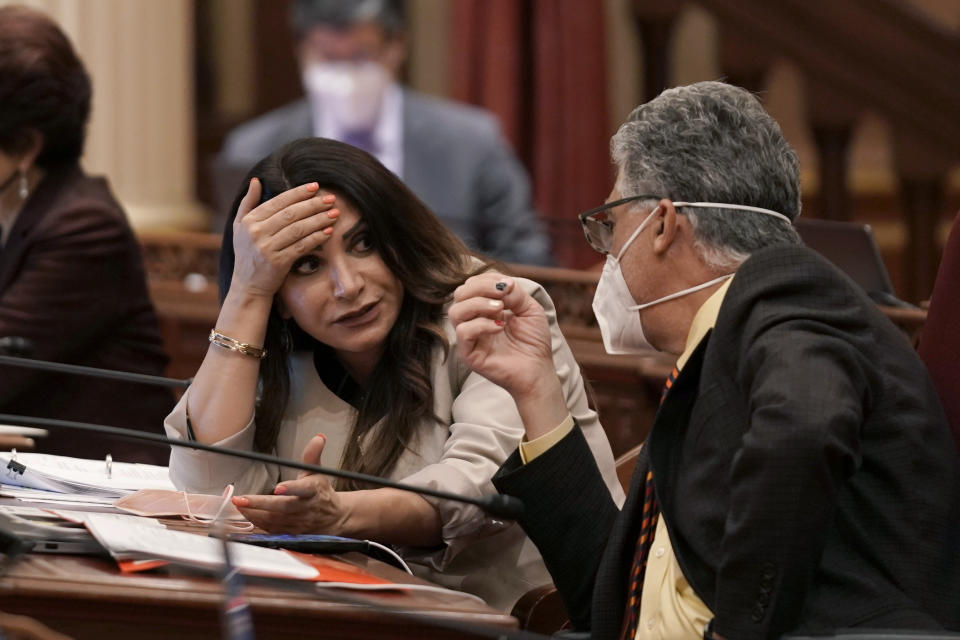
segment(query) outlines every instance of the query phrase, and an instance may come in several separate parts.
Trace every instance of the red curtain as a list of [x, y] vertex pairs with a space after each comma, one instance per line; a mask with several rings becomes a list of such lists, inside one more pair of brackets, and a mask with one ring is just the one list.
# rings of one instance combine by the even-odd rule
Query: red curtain
[[603, 2], [578, 0], [454, 0], [450, 44], [451, 89], [454, 98], [490, 109], [500, 118], [505, 133], [532, 174], [535, 203], [551, 235], [558, 266], [581, 268], [597, 264], [600, 257], [586, 245], [575, 214], [601, 203], [611, 188], [612, 178], [608, 150], [609, 136]]

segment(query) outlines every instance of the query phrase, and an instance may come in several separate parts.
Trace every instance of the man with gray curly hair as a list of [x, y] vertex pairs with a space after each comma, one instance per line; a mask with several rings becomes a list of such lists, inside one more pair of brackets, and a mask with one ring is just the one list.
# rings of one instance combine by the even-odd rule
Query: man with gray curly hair
[[493, 480], [499, 491], [521, 498], [527, 506], [520, 522], [542, 553], [576, 630], [589, 630], [591, 638], [776, 638], [787, 632], [812, 633], [857, 626], [929, 629], [960, 627], [960, 569], [957, 558], [960, 497], [957, 448], [926, 371], [905, 337], [848, 278], [801, 243], [791, 223], [801, 213], [798, 162], [779, 127], [750, 92], [723, 83], [705, 82], [669, 90], [634, 111], [612, 139], [611, 153], [619, 174], [606, 204], [579, 215], [589, 244], [607, 258], [593, 306], [609, 353], [642, 353], [651, 347], [678, 356], [621, 511], [611, 501], [581, 432], [564, 405], [554, 368], [544, 311], [507, 276], [479, 275], [458, 288], [450, 316], [457, 329], [457, 347], [470, 366], [512, 393], [527, 435]]

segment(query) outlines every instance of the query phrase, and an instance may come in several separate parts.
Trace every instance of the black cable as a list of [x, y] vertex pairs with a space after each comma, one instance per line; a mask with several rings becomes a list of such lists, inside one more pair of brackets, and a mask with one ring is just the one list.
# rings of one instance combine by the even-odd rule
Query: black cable
[[182, 380], [151, 375], [110, 370], [78, 365], [50, 362], [5, 355], [0, 355], [0, 364], [19, 367], [63, 373], [86, 375], [86, 376], [134, 382], [158, 386], [181, 388], [188, 388], [193, 379]]

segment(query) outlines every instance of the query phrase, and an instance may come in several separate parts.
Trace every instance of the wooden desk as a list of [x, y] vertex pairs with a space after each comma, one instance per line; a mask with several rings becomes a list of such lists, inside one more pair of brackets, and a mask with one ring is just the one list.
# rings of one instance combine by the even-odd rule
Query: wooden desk
[[[6, 612], [28, 615], [77, 640], [106, 640], [121, 638], [179, 640], [220, 638], [219, 611], [222, 595], [218, 579], [170, 570], [166, 573], [120, 574], [113, 561], [103, 558], [61, 555], [28, 554], [0, 580], [0, 609]], [[517, 620], [461, 595], [422, 592], [367, 594], [356, 591], [314, 592], [310, 583], [296, 583], [293, 590], [247, 580], [245, 594], [252, 608], [257, 640], [280, 638], [411, 638], [424, 639], [476, 637], [363, 606], [392, 607], [435, 617], [439, 620], [483, 624], [501, 628], [516, 628]], [[360, 554], [347, 554], [342, 558], [396, 582], [424, 583], [398, 570]], [[336, 601], [338, 593], [358, 603], [348, 604]]]

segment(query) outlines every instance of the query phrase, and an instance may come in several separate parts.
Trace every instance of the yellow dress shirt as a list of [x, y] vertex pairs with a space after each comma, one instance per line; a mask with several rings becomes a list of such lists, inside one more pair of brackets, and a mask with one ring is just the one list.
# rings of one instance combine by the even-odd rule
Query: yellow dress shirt
[[[683, 575], [673, 550], [663, 517], [658, 522], [647, 563], [643, 587], [636, 640], [697, 640], [702, 637], [704, 627], [714, 615], [696, 594]], [[676, 368], [681, 370], [708, 331], [714, 327], [721, 305], [732, 281], [731, 277], [708, 298], [694, 316], [683, 351], [677, 361]], [[532, 441], [520, 443], [519, 450], [522, 461], [526, 464], [550, 448], [568, 434], [575, 425], [571, 415], [551, 431]]]
[[[699, 639], [703, 637], [703, 628], [714, 615], [693, 590], [684, 576], [674, 553], [663, 516], [658, 521], [648, 559], [642, 592], [636, 640], [664, 640]], [[732, 277], [707, 299], [695, 315], [688, 333], [684, 351], [677, 360], [676, 369], [681, 370], [708, 331], [714, 327], [721, 305], [732, 281]]]

